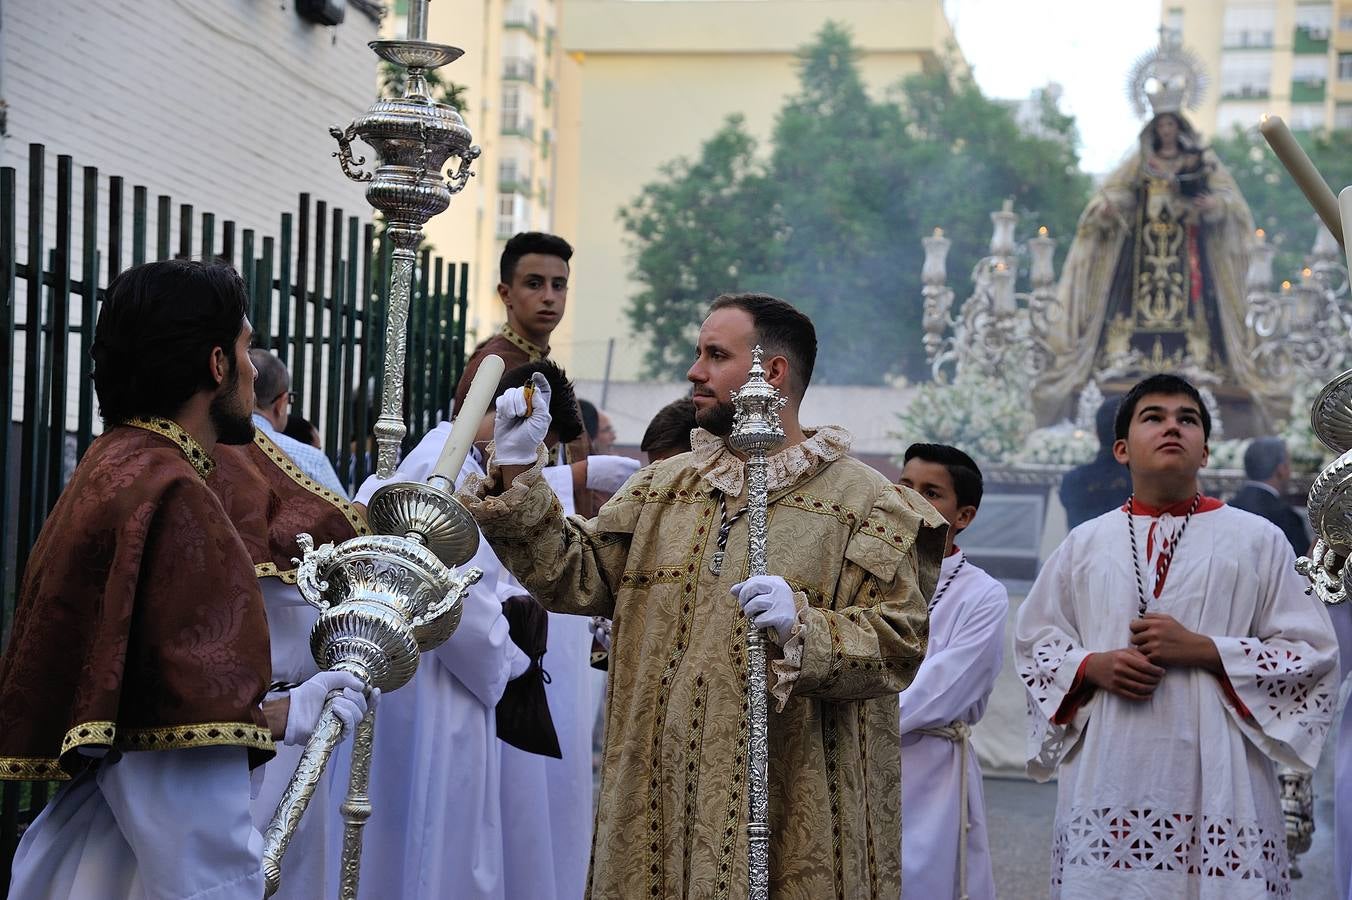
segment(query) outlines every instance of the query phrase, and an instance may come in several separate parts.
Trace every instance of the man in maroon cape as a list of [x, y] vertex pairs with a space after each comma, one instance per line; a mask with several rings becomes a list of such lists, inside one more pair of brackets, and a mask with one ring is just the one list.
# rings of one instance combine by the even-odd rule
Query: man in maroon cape
[[272, 756], [274, 738], [304, 742], [329, 691], [337, 692], [339, 712], [350, 726], [366, 711], [359, 682], [343, 673], [322, 673], [279, 700], [260, 706], [270, 681], [268, 626], [250, 552], [207, 482], [216, 445], [252, 441], [253, 371], [247, 352], [251, 335], [242, 280], [229, 266], [166, 260], [129, 269], [111, 283], [95, 328], [93, 377], [106, 429], [81, 460], [32, 550], [22, 582], [11, 643], [0, 665], [0, 779], [68, 780], [26, 832], [15, 857], [11, 897], [134, 897], [255, 898], [262, 897], [261, 838], [249, 819], [250, 770]]

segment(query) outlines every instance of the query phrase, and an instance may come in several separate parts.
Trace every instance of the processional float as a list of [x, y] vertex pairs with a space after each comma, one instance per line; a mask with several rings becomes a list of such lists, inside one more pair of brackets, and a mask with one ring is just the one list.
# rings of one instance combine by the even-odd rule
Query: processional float
[[[298, 586], [303, 597], [322, 612], [311, 633], [311, 650], [320, 668], [351, 672], [368, 688], [389, 692], [406, 684], [416, 672], [420, 655], [442, 644], [459, 625], [464, 596], [483, 573], [478, 569], [456, 570], [474, 557], [480, 537], [472, 516], [452, 497], [453, 484], [502, 371], [502, 360], [491, 356], [481, 367], [432, 476], [423, 484], [389, 484], [372, 494], [367, 514], [373, 534], [316, 547], [308, 533], [296, 537], [304, 555], [299, 562]], [[334, 153], [347, 177], [367, 183], [366, 199], [387, 220], [386, 238], [393, 244], [380, 415], [375, 426], [378, 476], [386, 479], [394, 472], [398, 448], [404, 435], [404, 371], [411, 282], [423, 224], [444, 210], [467, 182], [479, 150], [457, 109], [429, 98], [425, 74], [462, 56], [461, 49], [425, 41], [429, 0], [411, 0], [406, 40], [377, 40], [368, 44], [380, 58], [407, 71], [403, 96], [378, 100], [346, 129], [330, 129], [340, 148]], [[344, 728], [329, 699], [264, 836], [263, 866], [268, 896], [280, 885], [281, 860]], [[361, 830], [372, 809], [367, 789], [374, 730], [374, 710], [355, 728], [348, 796], [340, 808], [345, 821], [339, 897], [356, 900], [360, 868]], [[366, 160], [353, 157], [352, 142], [367, 143], [379, 158], [373, 172], [359, 170]], [[454, 173], [442, 173], [452, 159], [459, 161]]]
[[[1316, 396], [1310, 412], [1312, 428], [1322, 443], [1340, 456], [1321, 470], [1311, 487], [1307, 503], [1309, 518], [1318, 538], [1310, 554], [1296, 560], [1296, 570], [1311, 581], [1311, 590], [1326, 604], [1345, 603], [1352, 588], [1352, 567], [1345, 565], [1352, 554], [1352, 369], [1335, 376]], [[1279, 117], [1265, 115], [1259, 130], [1332, 234], [1346, 251], [1352, 246], [1352, 187], [1345, 187], [1337, 198]], [[1293, 852], [1293, 877], [1300, 877], [1294, 863], [1295, 854], [1308, 850], [1313, 830], [1313, 797], [1310, 776], [1281, 771], [1279, 775], [1282, 807], [1287, 822], [1288, 846]]]

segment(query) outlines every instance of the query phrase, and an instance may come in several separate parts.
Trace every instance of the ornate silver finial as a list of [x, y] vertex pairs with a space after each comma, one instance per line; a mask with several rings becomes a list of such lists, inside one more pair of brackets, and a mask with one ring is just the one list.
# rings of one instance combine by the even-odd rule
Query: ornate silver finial
[[748, 379], [740, 390], [733, 392], [734, 422], [728, 442], [733, 449], [748, 454], [756, 451], [771, 452], [781, 445], [785, 437], [778, 411], [788, 403], [775, 387], [766, 380], [762, 364], [763, 350], [758, 344], [753, 351], [753, 360]]
[[1182, 46], [1180, 37], [1165, 28], [1161, 28], [1159, 45], [1139, 57], [1129, 72], [1126, 88], [1128, 97], [1137, 115], [1141, 117], [1180, 112], [1185, 108], [1196, 109], [1202, 102], [1209, 81], [1202, 61], [1194, 52]]

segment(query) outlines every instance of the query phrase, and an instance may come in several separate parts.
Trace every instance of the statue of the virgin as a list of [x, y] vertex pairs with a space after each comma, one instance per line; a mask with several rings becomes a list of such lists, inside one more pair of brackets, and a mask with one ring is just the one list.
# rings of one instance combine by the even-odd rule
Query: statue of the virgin
[[1265, 384], [1245, 353], [1247, 248], [1253, 234], [1253, 218], [1230, 173], [1183, 115], [1184, 107], [1196, 107], [1204, 93], [1204, 74], [1195, 56], [1164, 35], [1159, 46], [1136, 62], [1127, 85], [1138, 116], [1151, 115], [1125, 160], [1107, 176], [1083, 212], [1063, 268], [1058, 295], [1062, 314], [1049, 333], [1050, 363], [1034, 388], [1038, 417], [1044, 424], [1064, 416], [1069, 402], [1091, 378], [1102, 384], [1127, 384], [1156, 371], [1177, 373], [1230, 399], [1258, 401], [1260, 419], [1263, 408], [1281, 409], [1281, 399], [1264, 397]]

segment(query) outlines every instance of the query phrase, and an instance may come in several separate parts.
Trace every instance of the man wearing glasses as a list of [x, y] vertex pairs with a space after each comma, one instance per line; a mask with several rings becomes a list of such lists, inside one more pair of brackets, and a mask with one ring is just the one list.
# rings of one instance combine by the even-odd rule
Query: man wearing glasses
[[303, 474], [321, 486], [347, 499], [348, 492], [339, 480], [331, 463], [321, 450], [282, 433], [285, 429], [292, 400], [290, 373], [284, 363], [272, 352], [258, 348], [249, 349], [250, 358], [258, 372], [255, 382], [255, 407], [252, 418], [257, 429], [262, 432], [286, 454]]

